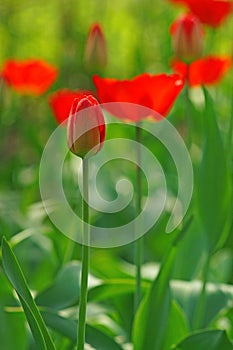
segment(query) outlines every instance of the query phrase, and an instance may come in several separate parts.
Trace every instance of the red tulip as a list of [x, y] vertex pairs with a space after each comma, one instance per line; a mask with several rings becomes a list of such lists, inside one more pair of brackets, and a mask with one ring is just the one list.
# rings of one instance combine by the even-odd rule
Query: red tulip
[[223, 77], [230, 68], [232, 64], [232, 61], [230, 57], [207, 56], [200, 59], [190, 64], [189, 67], [184, 63], [179, 61], [175, 61], [171, 64], [175, 72], [178, 73], [185, 79], [187, 78], [190, 86], [209, 85], [218, 83]]
[[203, 48], [203, 31], [199, 19], [195, 16], [191, 14], [186, 14], [181, 16], [173, 23], [171, 27], [171, 31], [173, 47], [176, 57], [184, 61], [190, 62], [200, 57], [201, 57]]
[[169, 0], [172, 2], [176, 3], [180, 3], [186, 5], [191, 12], [199, 18], [201, 22], [205, 24], [213, 27], [217, 27], [222, 24], [224, 20], [228, 17], [233, 10], [233, 5], [232, 1], [226, 0]]
[[[121, 119], [129, 119], [135, 122], [141, 119], [148, 117], [148, 111], [145, 111], [146, 114], [142, 113], [142, 109], [140, 109], [140, 113], [137, 113], [137, 105], [144, 106], [149, 108], [164, 116], [168, 113], [182, 88], [184, 83], [180, 76], [175, 74], [171, 75], [162, 74], [156, 75], [151, 75], [146, 73], [136, 77], [131, 80], [120, 80], [105, 78], [101, 78], [98, 76], [94, 76], [93, 80], [97, 90], [97, 95], [101, 103], [116, 102], [127, 102], [135, 105], [128, 106], [121, 104], [111, 104], [113, 105], [108, 107], [111, 108], [111, 113]], [[153, 117], [155, 120], [159, 118], [158, 114], [154, 113]]]
[[94, 68], [103, 68], [106, 66], [107, 62], [107, 50], [106, 43], [102, 28], [100, 24], [96, 23], [91, 26], [88, 36], [86, 44], [85, 52], [85, 56], [84, 59], [87, 66]]
[[92, 95], [88, 95], [80, 100], [75, 98], [68, 120], [67, 131], [67, 141], [70, 151], [76, 155], [83, 158], [87, 155], [89, 157], [99, 152], [103, 145], [105, 137], [105, 126], [104, 117], [98, 102]]
[[67, 89], [61, 89], [52, 94], [49, 98], [49, 103], [54, 115], [57, 122], [59, 124], [63, 123], [69, 116], [72, 105], [75, 99], [80, 100], [87, 95], [93, 94], [91, 93], [93, 92], [86, 90], [80, 90], [74, 91]]
[[20, 94], [27, 95], [32, 95], [37, 96], [41, 95], [47, 91], [52, 84], [56, 80], [58, 73], [58, 69], [50, 65], [46, 62], [38, 59], [32, 60], [26, 60], [22, 61], [16, 60], [8, 60], [5, 64], [3, 68], [1, 73], [3, 78], [7, 84]]

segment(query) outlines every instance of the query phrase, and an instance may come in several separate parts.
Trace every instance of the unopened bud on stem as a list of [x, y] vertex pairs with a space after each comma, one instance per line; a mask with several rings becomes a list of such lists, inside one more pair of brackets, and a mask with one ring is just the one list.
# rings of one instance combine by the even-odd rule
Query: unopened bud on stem
[[189, 63], [201, 57], [203, 49], [203, 31], [199, 19], [195, 16], [191, 14], [187, 14], [180, 17], [172, 24], [171, 28], [172, 42], [174, 51], [177, 58], [185, 62]]
[[105, 137], [105, 126], [104, 117], [98, 102], [92, 95], [88, 95], [81, 99], [82, 100], [75, 99], [68, 119], [67, 132], [67, 141], [70, 151], [76, 155], [84, 158], [88, 153], [88, 157], [89, 157], [97, 153], [102, 148]]

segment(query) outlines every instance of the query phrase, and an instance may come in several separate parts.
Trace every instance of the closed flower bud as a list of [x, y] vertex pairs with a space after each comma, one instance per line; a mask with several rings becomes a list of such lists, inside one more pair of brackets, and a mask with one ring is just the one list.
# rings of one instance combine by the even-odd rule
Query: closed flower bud
[[105, 67], [107, 63], [107, 50], [105, 38], [101, 27], [99, 24], [94, 24], [90, 29], [87, 40], [86, 44], [85, 53], [85, 57], [84, 57], [86, 65], [90, 68], [97, 69], [101, 69]]
[[67, 131], [67, 141], [70, 151], [76, 155], [83, 158], [87, 155], [89, 157], [97, 153], [102, 148], [105, 137], [105, 126], [104, 117], [99, 105], [98, 101], [91, 95], [87, 95], [80, 100], [75, 98], [68, 120]]
[[201, 57], [203, 49], [203, 31], [200, 22], [198, 18], [191, 14], [186, 14], [177, 19], [171, 26], [171, 31], [173, 46], [174, 51], [177, 58], [188, 63], [193, 61]]

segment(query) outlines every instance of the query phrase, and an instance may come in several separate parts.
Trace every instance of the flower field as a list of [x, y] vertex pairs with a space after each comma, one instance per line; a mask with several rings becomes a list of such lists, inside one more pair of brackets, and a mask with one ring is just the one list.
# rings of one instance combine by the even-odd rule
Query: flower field
[[0, 4], [0, 118], [1, 122], [0, 243], [0, 350], [201, 350], [233, 350], [233, 101], [233, 2], [229, 0], [138, 0], [101, 1], [7, 0]]

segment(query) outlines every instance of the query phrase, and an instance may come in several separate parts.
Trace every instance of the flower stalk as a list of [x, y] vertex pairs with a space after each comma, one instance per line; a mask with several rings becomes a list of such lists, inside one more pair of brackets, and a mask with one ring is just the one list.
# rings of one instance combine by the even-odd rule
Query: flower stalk
[[67, 141], [70, 151], [77, 156], [82, 157], [82, 183], [83, 187], [82, 214], [83, 223], [82, 250], [82, 260], [81, 283], [80, 299], [77, 332], [77, 350], [84, 350], [85, 340], [86, 318], [87, 299], [88, 287], [89, 254], [90, 237], [89, 226], [89, 210], [88, 199], [89, 195], [88, 190], [88, 159], [97, 153], [102, 148], [105, 137], [105, 126], [104, 117], [97, 101], [92, 95], [85, 95], [82, 99], [76, 98], [73, 103], [69, 116], [67, 126]]
[[189, 96], [190, 92], [189, 79], [190, 70], [190, 66], [188, 63], [187, 68], [187, 73], [185, 85], [185, 110], [187, 125], [187, 145], [189, 149], [190, 149], [192, 141], [192, 137], [191, 134], [193, 129], [192, 114], [191, 107], [192, 109], [190, 98]]
[[89, 217], [88, 194], [88, 159], [83, 158], [82, 162], [83, 172], [83, 214], [82, 212], [83, 220], [83, 236], [82, 259], [82, 264], [81, 281], [80, 302], [79, 309], [77, 341], [77, 350], [84, 350], [85, 340], [86, 318], [87, 299], [88, 285], [89, 256], [89, 239], [90, 241], [89, 232]]
[[[142, 181], [140, 165], [141, 165], [141, 148], [140, 150], [142, 134], [141, 133], [140, 123], [139, 121], [136, 125], [136, 131], [137, 153], [137, 158], [136, 179], [136, 187], [137, 191], [136, 206], [136, 216], [140, 215], [141, 210], [142, 188]], [[135, 299], [134, 303], [135, 313], [137, 309], [141, 299], [141, 269], [143, 258], [143, 237], [139, 237], [135, 243], [135, 253], [136, 275], [136, 282]]]

